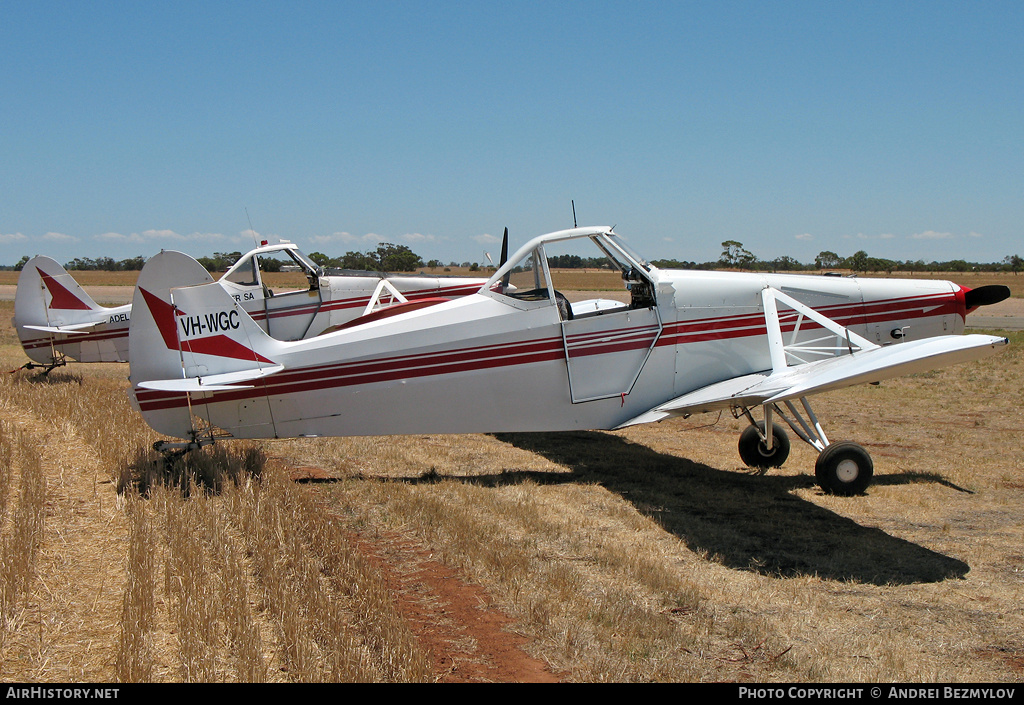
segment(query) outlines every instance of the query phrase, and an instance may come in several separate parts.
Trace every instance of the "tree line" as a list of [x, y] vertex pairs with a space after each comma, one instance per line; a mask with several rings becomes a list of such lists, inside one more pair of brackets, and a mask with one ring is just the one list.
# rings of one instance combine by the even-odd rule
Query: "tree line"
[[[327, 268], [393, 272], [409, 272], [425, 266], [422, 258], [406, 246], [383, 243], [374, 250], [367, 252], [348, 252], [339, 257], [331, 257], [319, 252], [310, 253], [309, 258], [322, 267]], [[122, 260], [115, 260], [111, 257], [89, 258], [76, 258], [64, 264], [65, 269], [72, 271], [140, 271], [147, 260], [142, 255]], [[246, 253], [235, 252], [216, 252], [211, 256], [197, 257], [197, 261], [210, 272], [223, 272], [235, 264]], [[260, 266], [263, 271], [277, 271], [288, 262], [268, 257], [261, 258]], [[29, 260], [30, 256], [25, 256], [12, 268], [19, 272]]]
[[761, 260], [744, 247], [740, 241], [728, 240], [722, 243], [723, 250], [718, 260], [701, 263], [669, 259], [651, 260], [653, 265], [660, 268], [713, 270], [718, 269], [739, 269], [755, 271], [806, 271], [847, 270], [857, 273], [895, 272], [923, 272], [1010, 271], [1017, 274], [1024, 268], [1024, 258], [1016, 254], [1005, 257], [997, 263], [970, 262], [960, 259], [945, 261], [905, 260], [901, 261], [869, 256], [866, 251], [861, 250], [847, 257], [843, 257], [832, 251], [821, 251], [811, 263], [802, 263], [788, 255], [769, 260]]
[[[1017, 254], [1009, 255], [998, 262], [970, 262], [960, 259], [945, 261], [906, 260], [902, 261], [871, 257], [863, 249], [845, 258], [832, 251], [821, 251], [811, 263], [802, 263], [789, 255], [762, 261], [736, 240], [722, 242], [723, 251], [717, 260], [699, 263], [672, 259], [658, 259], [651, 262], [656, 267], [670, 269], [697, 269], [701, 270], [738, 269], [757, 271], [801, 271], [848, 270], [856, 273], [893, 272], [926, 272], [1007, 271], [1016, 274], [1024, 269], [1024, 258]], [[421, 268], [460, 267], [475, 271], [480, 269], [479, 263], [453, 262], [446, 265], [435, 259], [426, 262], [407, 246], [382, 242], [375, 250], [364, 252], [350, 251], [336, 258], [314, 251], [308, 257], [323, 268], [392, 272], [410, 272]], [[75, 258], [64, 265], [67, 270], [136, 271], [143, 267], [146, 258], [138, 256], [117, 261], [110, 257], [90, 258]], [[608, 264], [605, 258], [581, 257], [577, 255], [549, 256], [549, 266], [562, 269], [605, 268]], [[224, 272], [245, 254], [237, 251], [228, 253], [216, 252], [211, 256], [196, 258], [210, 272]], [[284, 263], [270, 258], [260, 260], [263, 271], [276, 271]], [[24, 256], [12, 269], [19, 272], [30, 257]]]

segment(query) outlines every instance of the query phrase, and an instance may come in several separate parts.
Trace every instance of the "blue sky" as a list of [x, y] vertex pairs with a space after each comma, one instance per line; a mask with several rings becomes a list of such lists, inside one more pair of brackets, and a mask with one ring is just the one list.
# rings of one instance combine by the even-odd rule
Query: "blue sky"
[[534, 235], [571, 226], [573, 200], [580, 225], [612, 225], [649, 259], [716, 260], [724, 240], [738, 240], [762, 260], [787, 254], [807, 263], [823, 250], [899, 259], [997, 261], [1024, 248], [1024, 2], [653, 2], [465, 2], [149, 2], [0, 0], [0, 265], [37, 253], [57, 258], [149, 256], [166, 247], [199, 256], [251, 247], [250, 223], [262, 238], [283, 238], [330, 255], [374, 249], [379, 241], [406, 244], [426, 259], [482, 261], [507, 225], [514, 248]]

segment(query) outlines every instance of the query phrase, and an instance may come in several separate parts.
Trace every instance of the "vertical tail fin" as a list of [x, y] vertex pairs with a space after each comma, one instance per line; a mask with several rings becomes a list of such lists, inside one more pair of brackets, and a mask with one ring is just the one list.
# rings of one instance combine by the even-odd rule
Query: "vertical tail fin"
[[[276, 342], [267, 336], [237, 302], [193, 258], [178, 252], [164, 251], [149, 260], [140, 274], [135, 291], [129, 336], [132, 358], [130, 378], [136, 403], [147, 423], [159, 432], [183, 438], [195, 436], [192, 414], [195, 402], [205, 405], [214, 402], [207, 394], [238, 388], [233, 386], [281, 370], [271, 360]], [[217, 426], [216, 418], [208, 422]]]
[[25, 352], [33, 361], [46, 365], [59, 364], [65, 353], [73, 359], [84, 361], [116, 361], [122, 359], [113, 341], [101, 342], [78, 336], [68, 337], [68, 333], [86, 333], [108, 322], [108, 314], [115, 310], [99, 306], [61, 265], [50, 257], [36, 256], [24, 264], [19, 276], [15, 299], [15, 313], [12, 321]]
[[[62, 266], [50, 257], [36, 256], [24, 265], [18, 281], [18, 294], [22, 289], [31, 290], [33, 295], [39, 292], [39, 301], [48, 309], [62, 311], [93, 311], [102, 309]], [[32, 304], [39, 305], [34, 300]]]

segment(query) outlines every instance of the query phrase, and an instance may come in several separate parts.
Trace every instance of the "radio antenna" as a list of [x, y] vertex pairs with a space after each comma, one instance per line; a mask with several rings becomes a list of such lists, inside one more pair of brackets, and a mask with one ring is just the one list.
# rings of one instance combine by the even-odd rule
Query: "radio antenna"
[[254, 244], [257, 248], [260, 246], [258, 241], [256, 237], [256, 234], [252, 226], [251, 219], [248, 213], [247, 207], [245, 207], [245, 211], [250, 228], [250, 232], [254, 240]]
[[574, 228], [578, 227], [577, 224], [576, 215], [575, 211], [574, 200], [571, 199], [572, 208], [574, 223]]

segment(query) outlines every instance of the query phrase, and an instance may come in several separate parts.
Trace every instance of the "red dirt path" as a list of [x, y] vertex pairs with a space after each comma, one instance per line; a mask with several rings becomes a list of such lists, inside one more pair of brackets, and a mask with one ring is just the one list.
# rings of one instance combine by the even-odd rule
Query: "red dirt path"
[[[423, 649], [428, 653], [435, 679], [439, 682], [512, 682], [553, 683], [562, 680], [544, 662], [529, 655], [522, 649], [530, 640], [509, 631], [512, 619], [493, 606], [487, 593], [482, 587], [466, 582], [454, 570], [435, 559], [426, 551], [395, 535], [370, 538], [353, 532], [352, 541], [358, 550], [379, 572], [386, 584], [391, 587], [399, 610]], [[327, 475], [321, 468], [289, 468], [292, 479], [328, 479]]]

